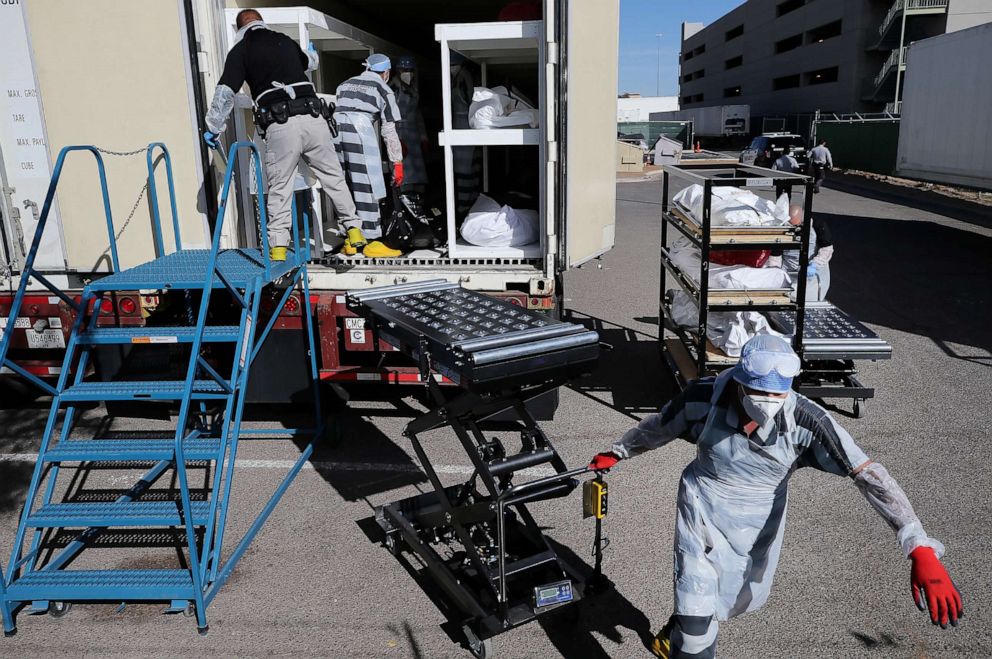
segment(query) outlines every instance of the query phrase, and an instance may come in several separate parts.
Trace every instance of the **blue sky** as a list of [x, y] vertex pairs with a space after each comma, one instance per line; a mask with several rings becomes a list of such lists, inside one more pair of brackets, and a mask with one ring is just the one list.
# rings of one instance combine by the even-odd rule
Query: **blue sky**
[[[619, 92], [638, 92], [646, 96], [655, 95], [659, 79], [659, 40], [661, 55], [660, 78], [660, 95], [678, 95], [678, 59], [682, 21], [709, 24], [738, 5], [743, 4], [743, 0], [620, 0]], [[656, 37], [657, 32], [664, 34], [660, 39]]]

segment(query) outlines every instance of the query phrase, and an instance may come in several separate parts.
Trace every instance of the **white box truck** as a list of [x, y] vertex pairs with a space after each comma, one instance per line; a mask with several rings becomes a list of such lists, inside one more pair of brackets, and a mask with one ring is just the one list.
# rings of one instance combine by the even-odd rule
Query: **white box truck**
[[650, 113], [650, 121], [687, 120], [693, 121], [693, 131], [696, 136], [705, 137], [722, 137], [738, 135], [747, 135], [750, 131], [750, 106], [745, 104], [733, 105], [712, 106], [686, 109], [675, 111]]
[[[201, 144], [202, 119], [231, 44], [233, 15], [240, 6], [258, 8], [269, 25], [304, 44], [312, 41], [322, 56], [314, 80], [319, 92], [332, 93], [339, 82], [362, 71], [361, 62], [374, 50], [415, 55], [422, 75], [421, 106], [426, 118], [436, 118], [429, 145], [439, 156], [455, 145], [477, 145], [483, 156], [483, 187], [506, 189], [510, 180], [525, 186], [540, 217], [541, 239], [527, 250], [489, 250], [457, 244], [454, 230], [440, 249], [386, 260], [353, 260], [329, 252], [310, 267], [311, 301], [319, 321], [321, 377], [333, 380], [416, 382], [418, 369], [387, 352], [342, 303], [344, 290], [441, 278], [555, 314], [562, 304], [562, 272], [606, 253], [613, 246], [615, 213], [614, 159], [619, 0], [585, 3], [545, 0], [542, 21], [496, 21], [505, 1], [480, 0], [471, 3], [316, 0], [308, 7], [285, 7], [275, 0], [220, 2], [213, 0], [165, 0], [153, 3], [121, 3], [114, 0], [52, 1], [0, 6], [23, 26], [20, 75], [39, 102], [37, 138], [45, 143], [38, 166], [50, 167], [61, 146], [89, 143], [103, 147], [122, 268], [154, 258], [149, 209], [143, 198], [147, 178], [143, 154], [119, 155], [159, 140], [169, 146], [174, 167], [183, 246], [205, 246], [217, 201], [217, 158]], [[94, 166], [82, 156], [69, 159], [58, 192], [60, 230], [44, 248], [53, 268], [70, 291], [107, 271], [107, 238]], [[514, 84], [539, 105], [539, 128], [505, 132], [444, 130], [442, 82], [445, 49], [466, 56], [479, 84]], [[16, 322], [16, 349], [32, 351], [26, 334], [41, 321], [68, 329], [71, 313], [58, 299], [41, 294]], [[245, 165], [239, 165], [237, 220], [225, 222], [224, 246], [255, 246], [253, 199]], [[17, 283], [18, 262], [8, 194], [3, 211], [5, 261], [13, 275], [2, 282], [0, 316], [5, 316]], [[118, 322], [141, 323], [144, 312], [156, 303], [155, 291], [139, 291], [116, 300]], [[62, 362], [51, 346], [16, 357], [34, 360], [43, 376]], [[238, 113], [226, 140], [253, 134], [247, 113]], [[2, 132], [0, 146], [8, 176], [18, 137]], [[299, 301], [279, 328], [299, 327]], [[431, 183], [445, 197], [444, 174]], [[21, 212], [26, 242], [32, 229]], [[3, 19], [1, 30], [15, 24]]]

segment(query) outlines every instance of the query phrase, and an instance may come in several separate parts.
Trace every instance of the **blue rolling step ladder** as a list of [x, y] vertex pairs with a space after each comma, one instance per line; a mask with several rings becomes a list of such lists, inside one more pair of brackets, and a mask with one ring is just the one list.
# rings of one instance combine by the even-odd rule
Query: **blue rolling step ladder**
[[[256, 146], [247, 141], [231, 145], [218, 213], [209, 249], [182, 249], [170, 157], [163, 143], [151, 143], [145, 152], [157, 259], [129, 269], [120, 270], [104, 162], [94, 146], [69, 146], [61, 149], [9, 317], [17, 319], [29, 280], [33, 278], [74, 309], [75, 316], [60, 375], [54, 385], [32, 375], [8, 357], [14, 332], [8, 330], [0, 343], [0, 362], [53, 397], [9, 563], [0, 580], [0, 607], [5, 635], [16, 634], [16, 613], [26, 605], [30, 613], [64, 614], [71, 602], [168, 602], [168, 611], [194, 614], [200, 634], [208, 630], [206, 610], [312, 452], [323, 427], [318, 386], [314, 329], [306, 267], [310, 242], [308, 218], [293, 225], [293, 248], [285, 262], [270, 261], [261, 164]], [[78, 301], [56, 287], [33, 266], [67, 155], [77, 151], [89, 151], [96, 160], [108, 232], [112, 273], [87, 285]], [[277, 320], [278, 313], [296, 289], [302, 289], [315, 410], [314, 428], [241, 429], [250, 367]], [[221, 560], [239, 440], [246, 435], [301, 437], [308, 440], [299, 457], [233, 551]], [[107, 529], [170, 529], [180, 539], [176, 569], [70, 569], [71, 563]], [[180, 404], [174, 430], [143, 439], [74, 438], [72, 431], [80, 406], [101, 401], [172, 401]], [[189, 345], [189, 360], [184, 379], [96, 381], [85, 376], [97, 346], [129, 344]], [[130, 327], [99, 325], [103, 299], [114, 292], [142, 290], [186, 291], [186, 326]], [[237, 154], [249, 149], [257, 181], [262, 249], [220, 249], [221, 236]], [[59, 474], [75, 471], [65, 463], [79, 463], [77, 468], [133, 470], [136, 463], [149, 470], [111, 502], [74, 501], [56, 497]], [[155, 163], [165, 161], [176, 251], [165, 253], [155, 180]], [[239, 325], [207, 324], [214, 290], [228, 294], [240, 316]], [[234, 346], [230, 369], [205, 359], [208, 343]], [[189, 468], [209, 467], [209, 489], [191, 494]], [[264, 327], [260, 329], [260, 302], [264, 291], [279, 298]], [[56, 530], [71, 530], [71, 541], [53, 550], [48, 544]], [[173, 485], [165, 490], [151, 488], [167, 473]], [[223, 410], [211, 417], [208, 410]]]

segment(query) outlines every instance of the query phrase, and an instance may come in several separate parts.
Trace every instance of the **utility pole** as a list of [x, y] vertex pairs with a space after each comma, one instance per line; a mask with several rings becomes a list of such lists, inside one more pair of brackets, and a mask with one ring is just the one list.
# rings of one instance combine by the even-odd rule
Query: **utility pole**
[[655, 37], [658, 39], [657, 46], [657, 53], [658, 55], [657, 66], [656, 96], [660, 96], [661, 70], [661, 37], [663, 37], [663, 33], [656, 33]]

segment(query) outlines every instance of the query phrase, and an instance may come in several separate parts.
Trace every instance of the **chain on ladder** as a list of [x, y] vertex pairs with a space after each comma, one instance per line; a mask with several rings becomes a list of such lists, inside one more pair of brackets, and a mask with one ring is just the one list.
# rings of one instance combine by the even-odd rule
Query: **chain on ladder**
[[[148, 189], [149, 185], [149, 181], [146, 177], [146, 180], [120, 229], [115, 233], [115, 241], [119, 240], [129, 225]], [[146, 153], [148, 147], [144, 147], [128, 151], [117, 151], [94, 146], [94, 148], [102, 154], [110, 156], [123, 157], [128, 157], [141, 154]], [[103, 253], [104, 256], [109, 252], [110, 248], [108, 244], [108, 248]]]

